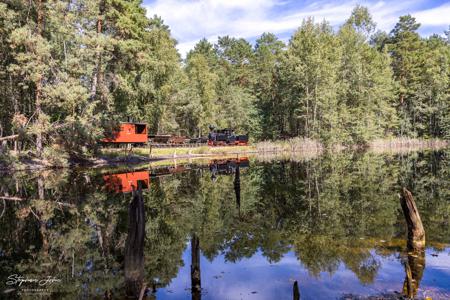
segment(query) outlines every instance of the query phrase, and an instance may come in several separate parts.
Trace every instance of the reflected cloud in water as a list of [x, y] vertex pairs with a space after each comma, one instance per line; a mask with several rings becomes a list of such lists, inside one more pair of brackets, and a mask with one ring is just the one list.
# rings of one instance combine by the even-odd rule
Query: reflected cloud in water
[[[0, 192], [3, 198], [1, 242], [0, 247], [1, 262], [0, 283], [12, 273], [31, 275], [61, 275], [62, 283], [52, 287], [52, 297], [121, 299], [127, 295], [137, 298], [143, 293], [147, 299], [293, 299], [296, 280], [302, 299], [355, 298], [359, 295], [402, 295], [409, 268], [416, 283], [413, 287], [418, 296], [434, 295], [433, 299], [450, 294], [450, 231], [449, 227], [448, 152], [442, 151], [393, 156], [370, 153], [346, 153], [297, 161], [257, 161], [249, 158], [212, 160], [204, 164], [178, 164], [165, 167], [147, 166], [143, 168], [93, 171], [87, 170], [67, 170], [56, 173], [33, 174], [19, 173], [1, 177]], [[425, 257], [407, 254], [407, 230], [397, 195], [403, 185], [409, 187], [415, 198], [427, 235]], [[133, 189], [142, 188], [142, 199], [137, 199]], [[7, 291], [13, 300], [19, 290]]]

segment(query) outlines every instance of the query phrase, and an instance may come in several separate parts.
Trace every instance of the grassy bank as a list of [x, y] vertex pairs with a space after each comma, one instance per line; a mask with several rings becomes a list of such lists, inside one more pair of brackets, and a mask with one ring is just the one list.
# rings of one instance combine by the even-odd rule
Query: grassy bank
[[279, 141], [264, 141], [257, 143], [255, 147], [258, 153], [262, 154], [266, 153], [270, 153], [293, 152], [291, 153], [299, 152], [303, 152], [314, 153], [318, 154], [323, 153], [324, 147], [320, 142], [306, 138], [295, 137], [287, 140]]
[[378, 139], [371, 141], [368, 145], [369, 149], [374, 152], [378, 153], [391, 152], [399, 153], [406, 152], [423, 150], [432, 149], [440, 149], [445, 148], [450, 146], [449, 141], [436, 139], [423, 139], [401, 138], [392, 138], [390, 139]]
[[[299, 137], [281, 141], [264, 141], [248, 146], [235, 146], [213, 147], [206, 146], [194, 147], [153, 148], [149, 156], [149, 148], [134, 148], [132, 152], [134, 156], [144, 157], [150, 160], [178, 159], [176, 160], [206, 157], [215, 157], [239, 155], [256, 155], [260, 159], [269, 161], [275, 158], [282, 159], [302, 160], [319, 156], [324, 152], [338, 152], [344, 150], [357, 150], [372, 151], [378, 153], [395, 153], [415, 151], [430, 149], [441, 149], [449, 146], [448, 141], [438, 140], [428, 140], [397, 138], [375, 140], [365, 145], [352, 145], [348, 146], [338, 145], [333, 145], [326, 147], [318, 141]], [[123, 158], [127, 152], [122, 149], [103, 149], [101, 154], [105, 157], [115, 159]]]
[[268, 141], [260, 142], [255, 145], [258, 154], [285, 153], [299, 153], [320, 154], [325, 151], [332, 152], [346, 150], [365, 150], [377, 152], [403, 152], [424, 150], [431, 149], [442, 149], [450, 146], [449, 141], [436, 139], [423, 139], [401, 138], [376, 139], [366, 144], [360, 145], [349, 145], [345, 146], [341, 144], [328, 145], [327, 147], [318, 141], [305, 138], [297, 138], [299, 137], [281, 141]]
[[366, 145], [353, 145], [346, 147], [339, 145], [334, 145], [326, 148], [320, 142], [303, 138], [293, 138], [288, 140], [278, 141], [265, 141], [247, 146], [235, 146], [213, 147], [206, 146], [194, 147], [156, 148], [151, 149], [145, 148], [134, 148], [130, 154], [123, 149], [102, 149], [99, 155], [81, 162], [70, 161], [63, 157], [51, 156], [51, 159], [39, 159], [29, 153], [16, 153], [12, 152], [7, 155], [0, 155], [0, 170], [42, 169], [60, 167], [67, 167], [80, 165], [101, 167], [106, 166], [115, 166], [123, 164], [135, 164], [152, 162], [170, 159], [190, 159], [206, 157], [210, 158], [240, 155], [257, 155], [259, 159], [270, 161], [275, 158], [280, 159], [302, 160], [320, 156], [324, 151], [331, 152], [346, 150], [361, 150], [372, 151], [376, 153], [401, 153], [431, 149], [440, 149], [449, 147], [449, 141], [432, 139], [432, 140], [398, 138], [374, 140]]
[[[152, 158], [164, 158], [206, 156], [240, 154], [256, 153], [257, 151], [256, 146], [232, 146], [216, 147], [203, 146], [199, 147], [183, 147], [161, 148], [155, 148], [151, 149], [151, 155], [149, 148], [133, 148], [132, 152], [133, 154], [147, 157]], [[102, 155], [113, 157], [120, 157], [126, 155], [126, 151], [122, 149], [102, 149]]]

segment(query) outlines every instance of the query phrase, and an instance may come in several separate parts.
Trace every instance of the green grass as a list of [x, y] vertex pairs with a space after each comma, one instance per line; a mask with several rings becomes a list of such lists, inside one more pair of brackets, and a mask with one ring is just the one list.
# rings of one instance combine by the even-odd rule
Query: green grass
[[[192, 154], [193, 155], [205, 154], [212, 155], [223, 155], [241, 153], [251, 152], [256, 151], [256, 148], [252, 146], [227, 146], [219, 147], [201, 146], [199, 147], [184, 147], [162, 148], [153, 148], [151, 154], [152, 159], [153, 158], [175, 156], [180, 156]], [[128, 153], [123, 149], [102, 149], [101, 154], [110, 157], [119, 157], [124, 156]], [[149, 149], [144, 147], [140, 148], [133, 148], [132, 154], [138, 154], [136, 155], [149, 156]]]

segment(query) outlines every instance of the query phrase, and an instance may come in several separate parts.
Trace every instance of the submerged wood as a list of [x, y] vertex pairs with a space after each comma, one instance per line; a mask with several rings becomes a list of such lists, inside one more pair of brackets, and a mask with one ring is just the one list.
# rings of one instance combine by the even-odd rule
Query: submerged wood
[[404, 188], [400, 199], [403, 212], [408, 229], [407, 248], [407, 260], [405, 263], [405, 278], [403, 286], [403, 294], [409, 298], [413, 298], [416, 296], [423, 273], [425, 265], [425, 231], [418, 210], [411, 192]]
[[407, 297], [413, 299], [416, 295], [419, 288], [420, 282], [423, 276], [423, 272], [425, 267], [425, 252], [421, 250], [414, 251], [408, 252], [407, 260], [405, 264], [405, 273], [406, 273], [404, 282], [403, 287], [403, 294]]
[[408, 251], [419, 251], [424, 250], [425, 246], [425, 233], [421, 219], [416, 205], [413, 197], [410, 191], [403, 187], [402, 194], [400, 200], [405, 220], [407, 224], [408, 232], [408, 238], [407, 243]]
[[129, 210], [128, 233], [125, 248], [124, 268], [125, 278], [125, 287], [127, 296], [137, 299], [140, 295], [142, 291], [144, 274], [144, 248], [145, 226], [145, 217], [142, 190], [140, 185], [138, 191], [133, 191], [133, 198], [129, 206]]

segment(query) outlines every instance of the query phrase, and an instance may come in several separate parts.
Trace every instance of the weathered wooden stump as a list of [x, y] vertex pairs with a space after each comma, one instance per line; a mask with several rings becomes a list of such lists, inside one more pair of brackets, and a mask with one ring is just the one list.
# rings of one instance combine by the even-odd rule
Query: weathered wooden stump
[[425, 248], [425, 233], [421, 219], [416, 205], [412, 195], [410, 191], [403, 187], [402, 194], [400, 200], [404, 216], [407, 224], [408, 232], [408, 238], [407, 243], [408, 251], [417, 250], [423, 251]]
[[406, 297], [410, 298], [414, 298], [417, 293], [418, 288], [423, 275], [423, 271], [425, 266], [425, 231], [418, 210], [411, 192], [404, 188], [403, 187], [400, 201], [408, 230], [407, 247], [407, 260], [405, 264], [405, 272], [406, 274], [403, 287], [403, 292]]

